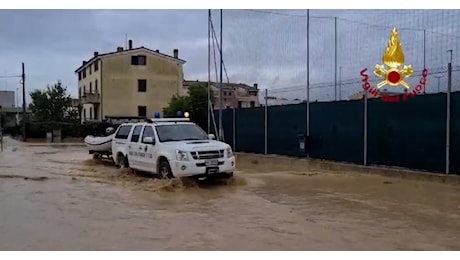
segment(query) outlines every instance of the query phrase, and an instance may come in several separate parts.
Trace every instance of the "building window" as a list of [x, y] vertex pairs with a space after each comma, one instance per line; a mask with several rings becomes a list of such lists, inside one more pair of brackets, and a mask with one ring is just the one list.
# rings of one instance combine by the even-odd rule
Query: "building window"
[[98, 61], [95, 61], [94, 64], [94, 71], [98, 71]]
[[138, 106], [138, 116], [142, 117], [146, 117], [147, 115], [147, 111], [146, 106]]
[[253, 108], [255, 107], [255, 101], [250, 101], [250, 107]]
[[99, 119], [98, 118], [98, 106], [96, 106], [97, 107], [94, 107], [93, 112], [94, 116], [93, 114], [95, 120]]
[[145, 79], [138, 79], [138, 92], [146, 92], [147, 84], [147, 80]]
[[95, 82], [94, 86], [95, 84], [95, 93], [98, 93], [98, 81], [96, 78]]
[[238, 108], [242, 108], [242, 101], [238, 101]]
[[84, 84], [83, 89], [83, 96], [85, 96], [86, 92], [86, 87]]
[[90, 64], [88, 68], [89, 70], [89, 75], [93, 74], [92, 73], [92, 65]]
[[82, 74], [81, 70], [78, 74], [78, 79], [81, 80], [82, 78]]
[[89, 85], [89, 93], [92, 93], [92, 82], [90, 82]]
[[81, 98], [81, 87], [79, 87], [79, 98]]
[[146, 64], [146, 56], [144, 55], [139, 55], [135, 56], [131, 56], [131, 65], [141, 65], [145, 66]]
[[93, 118], [93, 109], [91, 106], [89, 112], [90, 110], [89, 114], [90, 112], [89, 119], [91, 119]]
[[86, 78], [86, 68], [82, 71], [83, 77], [84, 78]]
[[83, 108], [83, 119], [86, 119], [86, 108]]

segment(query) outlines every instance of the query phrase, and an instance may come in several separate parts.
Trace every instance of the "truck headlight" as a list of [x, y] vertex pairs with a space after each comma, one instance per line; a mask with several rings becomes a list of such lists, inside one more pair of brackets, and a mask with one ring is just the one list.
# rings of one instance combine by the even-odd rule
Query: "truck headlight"
[[227, 157], [230, 158], [233, 156], [232, 148], [230, 147], [229, 147], [226, 149]]
[[179, 161], [186, 161], [188, 160], [188, 156], [186, 152], [185, 151], [177, 150], [176, 151], [176, 159]]

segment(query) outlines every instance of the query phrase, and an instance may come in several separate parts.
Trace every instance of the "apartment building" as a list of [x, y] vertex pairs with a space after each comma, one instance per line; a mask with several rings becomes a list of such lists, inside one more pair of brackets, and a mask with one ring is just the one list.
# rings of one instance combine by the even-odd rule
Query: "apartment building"
[[15, 107], [15, 91], [4, 90], [0, 91], [0, 106], [4, 108], [11, 108]]
[[92, 58], [82, 62], [82, 65], [74, 71], [78, 76], [79, 100], [82, 105], [82, 121], [100, 121], [106, 117], [117, 116], [153, 116], [155, 112], [160, 111], [166, 106], [174, 94], [185, 95], [186, 91], [183, 87], [183, 65], [185, 61], [179, 58], [179, 50], [174, 48], [172, 56], [144, 47], [133, 48], [133, 41], [129, 40], [127, 50], [120, 46], [113, 52], [101, 54], [95, 51]]
[[[223, 108], [245, 108], [256, 107], [260, 106], [258, 84], [251, 86], [241, 83], [222, 83], [222, 101], [220, 98], [220, 83], [212, 82], [211, 81], [210, 85], [214, 95], [215, 101], [214, 108], [219, 110], [221, 102]], [[183, 85], [185, 90], [192, 85], [198, 83], [207, 84], [207, 82], [197, 81], [184, 81]]]

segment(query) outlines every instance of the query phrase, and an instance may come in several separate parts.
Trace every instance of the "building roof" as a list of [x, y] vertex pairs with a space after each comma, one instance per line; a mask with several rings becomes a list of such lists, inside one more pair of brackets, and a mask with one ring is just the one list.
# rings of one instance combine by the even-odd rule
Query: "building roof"
[[[246, 84], [242, 83], [224, 83], [223, 81], [222, 85], [223, 89], [232, 90], [232, 88], [236, 87], [243, 88], [249, 91], [259, 91], [259, 90], [256, 83], [255, 86], [250, 86]], [[201, 81], [197, 80], [196, 81], [190, 80], [184, 80], [183, 85], [184, 87], [188, 87], [193, 84], [198, 83], [202, 83], [206, 84], [209, 82], [205, 81]], [[219, 82], [210, 82], [212, 86], [213, 86], [217, 88], [221, 87]]]
[[186, 61], [181, 59], [176, 58], [172, 56], [162, 53], [157, 50], [153, 50], [142, 46], [141, 47], [129, 49], [119, 50], [121, 51], [115, 51], [107, 53], [98, 54], [98, 55], [93, 57], [84, 64], [83, 64], [75, 70], [75, 73], [77, 73], [84, 68], [85, 68], [90, 65], [93, 61], [97, 60], [103, 57], [106, 57], [111, 55], [120, 54], [124, 54], [135, 51], [142, 50], [149, 52], [154, 55], [162, 57], [173, 60], [179, 62], [183, 64], [187, 62]]

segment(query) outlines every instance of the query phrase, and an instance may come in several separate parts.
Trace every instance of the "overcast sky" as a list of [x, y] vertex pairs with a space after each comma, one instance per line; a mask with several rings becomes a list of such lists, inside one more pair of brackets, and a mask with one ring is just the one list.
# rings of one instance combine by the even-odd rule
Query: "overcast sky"
[[[61, 79], [72, 95], [77, 96], [77, 78], [73, 71], [85, 60], [89, 59], [94, 51], [105, 52], [114, 51], [117, 46], [124, 46], [126, 33], [135, 47], [142, 45], [171, 55], [174, 48], [178, 48], [180, 57], [185, 60], [185, 78], [207, 80], [208, 47], [207, 40], [207, 10], [5, 10], [0, 10], [0, 75], [20, 75], [21, 62], [25, 62], [27, 92], [37, 88], [43, 88]], [[314, 88], [315, 84], [326, 82], [333, 87], [335, 79], [334, 66], [334, 17], [338, 17], [337, 24], [337, 67], [342, 67], [342, 80], [359, 78], [359, 70], [365, 66], [371, 70], [376, 63], [380, 63], [393, 26], [399, 29], [407, 63], [418, 69], [423, 69], [423, 29], [426, 29], [426, 66], [430, 68], [445, 67], [448, 60], [447, 49], [454, 49], [454, 65], [460, 61], [459, 37], [460, 31], [458, 19], [460, 12], [455, 10], [423, 11], [412, 10], [400, 11], [312, 10], [310, 29], [310, 63], [312, 91], [312, 99], [333, 99], [334, 87]], [[287, 93], [291, 96], [304, 95], [302, 87], [306, 86], [306, 10], [265, 10], [271, 12], [290, 14], [290, 16], [242, 10], [224, 10], [223, 55], [230, 81], [250, 84], [258, 83], [261, 88], [280, 89], [271, 93], [281, 95]], [[19, 85], [19, 78], [2, 79], [0, 81], [0, 89], [16, 90]], [[359, 90], [359, 85], [342, 85], [342, 98]], [[219, 37], [219, 12], [215, 9], [213, 22]], [[319, 16], [328, 16], [332, 18], [314, 18]], [[216, 77], [213, 69], [212, 78]]]

